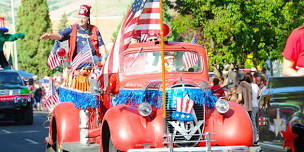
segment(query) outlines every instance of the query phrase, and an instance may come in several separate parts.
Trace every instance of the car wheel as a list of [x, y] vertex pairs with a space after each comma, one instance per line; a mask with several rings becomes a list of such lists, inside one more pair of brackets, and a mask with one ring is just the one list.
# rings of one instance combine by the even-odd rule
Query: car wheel
[[57, 152], [55, 151], [56, 147], [53, 145], [49, 145], [51, 144], [47, 143], [45, 152]]
[[24, 112], [24, 118], [25, 116], [24, 123], [24, 124], [28, 125], [32, 125], [33, 123], [33, 112], [32, 105], [30, 104], [28, 104]]
[[109, 143], [109, 152], [122, 152], [118, 150], [117, 149], [114, 145], [113, 145], [111, 137], [110, 136]]

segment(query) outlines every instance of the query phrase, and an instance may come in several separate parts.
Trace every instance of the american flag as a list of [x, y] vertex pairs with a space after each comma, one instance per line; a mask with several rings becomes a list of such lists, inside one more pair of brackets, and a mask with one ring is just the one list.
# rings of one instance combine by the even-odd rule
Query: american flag
[[198, 55], [194, 52], [185, 52], [183, 55], [182, 59], [183, 61], [184, 67], [187, 69], [191, 67], [192, 67], [197, 64], [198, 59]]
[[72, 66], [73, 71], [78, 68], [78, 66], [86, 61], [91, 58], [92, 58], [92, 52], [90, 48], [88, 41], [87, 43], [80, 51], [75, 57], [72, 62], [71, 66]]
[[54, 43], [54, 45], [52, 51], [51, 51], [49, 56], [48, 59], [48, 65], [50, 70], [51, 68], [51, 70], [55, 68], [61, 64], [63, 63], [63, 59], [57, 54], [57, 50], [58, 51], [60, 47], [60, 43], [57, 39]]
[[[187, 69], [191, 67], [192, 67], [197, 64], [198, 59], [198, 55], [196, 53], [192, 52], [185, 52], [182, 58], [183, 62], [185, 68]], [[197, 39], [195, 35], [190, 42], [195, 44], [197, 41]]]
[[192, 109], [193, 109], [194, 101], [190, 99], [188, 95], [182, 98], [177, 98], [176, 101], [176, 111], [178, 112], [191, 113]]
[[4, 17], [0, 17], [0, 28], [5, 27], [5, 26], [4, 19], [5, 21]]
[[59, 102], [59, 96], [56, 90], [53, 85], [53, 83], [51, 83], [51, 86], [50, 84], [48, 91], [47, 89], [46, 95], [43, 102], [48, 111], [48, 112], [52, 112], [52, 111], [54, 108]]
[[127, 48], [131, 42], [131, 38], [137, 38], [138, 35], [149, 34], [160, 34], [160, 17], [159, 0], [135, 0], [135, 1], [130, 9], [127, 14], [120, 29], [116, 40], [111, 51], [103, 69], [103, 76], [104, 82], [103, 86], [107, 87], [109, 83], [109, 78], [110, 74], [114, 73], [118, 73], [119, 69], [119, 54]]

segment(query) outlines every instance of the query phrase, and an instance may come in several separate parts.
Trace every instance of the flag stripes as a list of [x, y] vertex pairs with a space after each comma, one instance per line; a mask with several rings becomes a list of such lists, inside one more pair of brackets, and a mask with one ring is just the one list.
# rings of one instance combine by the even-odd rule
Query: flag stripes
[[[84, 46], [80, 52], [76, 55], [71, 64], [73, 71], [77, 69], [79, 65], [83, 63], [89, 59], [92, 58], [92, 53], [91, 49], [89, 45], [89, 42], [86, 43], [88, 44]], [[92, 62], [94, 62], [93, 60]]]
[[194, 105], [194, 101], [189, 98], [187, 94], [187, 96], [183, 98], [177, 98], [176, 101], [176, 111], [178, 112], [191, 113], [192, 110]]
[[43, 103], [45, 106], [48, 112], [52, 112], [52, 111], [54, 108], [59, 102], [59, 96], [56, 90], [53, 85], [53, 84], [52, 82], [48, 89], [44, 98]]
[[182, 59], [183, 61], [184, 67], [187, 69], [194, 66], [194, 64], [195, 66], [198, 60], [198, 55], [196, 53], [192, 52], [185, 52], [183, 55]]
[[51, 70], [55, 68], [61, 64], [63, 63], [63, 59], [57, 54], [57, 50], [58, 51], [60, 47], [60, 43], [57, 39], [54, 43], [54, 45], [52, 51], [51, 51], [47, 61], [49, 69]]

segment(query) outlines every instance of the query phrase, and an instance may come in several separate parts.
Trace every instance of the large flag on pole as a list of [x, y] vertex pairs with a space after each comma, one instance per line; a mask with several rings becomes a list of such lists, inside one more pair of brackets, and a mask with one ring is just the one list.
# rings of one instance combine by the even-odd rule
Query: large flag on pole
[[159, 0], [135, 0], [127, 14], [121, 26], [117, 37], [112, 49], [106, 62], [103, 71], [103, 76], [104, 82], [103, 86], [107, 87], [109, 82], [109, 75], [112, 73], [118, 73], [119, 69], [119, 54], [127, 48], [131, 42], [132, 38], [137, 38], [137, 36], [149, 33], [154, 34], [160, 33], [160, 17]]
[[64, 62], [63, 61], [63, 60], [57, 53], [60, 47], [60, 43], [57, 39], [54, 43], [54, 45], [52, 51], [51, 51], [47, 62], [50, 70], [54, 69], [55, 68]]

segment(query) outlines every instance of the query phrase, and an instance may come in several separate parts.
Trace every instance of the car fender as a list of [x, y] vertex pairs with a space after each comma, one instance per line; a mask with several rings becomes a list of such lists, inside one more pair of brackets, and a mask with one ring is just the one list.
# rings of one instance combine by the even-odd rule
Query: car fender
[[[118, 149], [122, 151], [126, 151], [132, 148], [143, 148], [147, 144], [153, 147], [163, 147], [163, 122], [162, 111], [161, 109], [157, 109], [152, 112], [151, 117], [145, 117], [141, 116], [138, 112], [137, 107], [125, 105], [119, 105], [109, 109], [104, 116], [104, 120], [103, 124], [107, 123], [112, 141], [113, 145]], [[106, 134], [103, 131], [102, 134]]]
[[57, 105], [56, 105], [53, 111], [52, 119], [50, 123], [49, 135], [49, 139], [52, 139], [52, 141], [48, 143], [53, 143], [56, 141], [53, 141], [56, 137], [53, 137], [57, 134], [57, 140], [59, 144], [60, 144], [64, 142], [73, 142], [80, 141], [80, 136], [79, 131], [80, 133], [79, 124], [79, 109], [75, 107], [73, 103], [71, 102], [64, 102]]
[[229, 109], [226, 113], [222, 114], [217, 111], [216, 108], [210, 109], [211, 108], [206, 108], [206, 119], [205, 132], [216, 133], [210, 135], [211, 139], [211, 140], [215, 140], [215, 142], [211, 142], [213, 146], [214, 145], [229, 146], [238, 145], [242, 145], [251, 146], [253, 142], [253, 132], [251, 120], [248, 113], [242, 105], [233, 102], [229, 102]]

